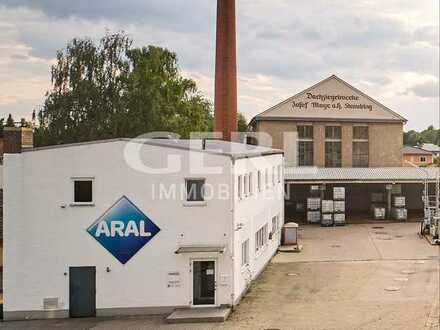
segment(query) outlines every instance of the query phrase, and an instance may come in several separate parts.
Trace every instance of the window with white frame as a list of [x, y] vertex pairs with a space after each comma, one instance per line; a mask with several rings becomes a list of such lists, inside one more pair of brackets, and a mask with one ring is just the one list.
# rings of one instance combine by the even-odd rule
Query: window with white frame
[[265, 187], [268, 188], [269, 186], [269, 169], [266, 169], [265, 172]]
[[313, 166], [314, 149], [313, 134], [313, 125], [301, 125], [297, 127], [298, 137], [298, 166]]
[[242, 243], [241, 250], [241, 265], [244, 266], [248, 265], [249, 263], [249, 239], [248, 239]]
[[281, 183], [282, 172], [282, 168], [281, 165], [278, 165], [278, 183]]
[[186, 198], [187, 202], [202, 202], [205, 200], [204, 193], [205, 179], [202, 178], [198, 179], [194, 179], [190, 178], [192, 179], [186, 179], [186, 190], [187, 196]]
[[242, 189], [243, 191], [242, 184], [242, 175], [239, 175], [237, 180], [238, 188], [237, 187], [238, 197], [240, 199], [242, 199]]
[[73, 204], [76, 205], [89, 205], [93, 204], [94, 200], [93, 191], [93, 178], [73, 178]]
[[261, 250], [263, 248], [267, 241], [268, 237], [268, 225], [266, 224], [258, 230], [255, 234], [255, 251], [257, 252]]
[[249, 179], [248, 174], [245, 174], [244, 177], [244, 196], [247, 197], [249, 193]]
[[276, 181], [275, 177], [276, 173], [275, 172], [275, 168], [273, 165], [272, 170], [272, 186], [275, 186], [275, 179]]
[[262, 190], [262, 174], [260, 170], [258, 170], [257, 177], [258, 191], [261, 192]]
[[254, 190], [253, 183], [253, 173], [251, 173], [253, 172], [249, 173], [249, 195], [252, 195], [253, 193], [253, 188]]
[[366, 125], [358, 125], [353, 127], [353, 136], [352, 157], [352, 161], [353, 167], [369, 167], [369, 127]]
[[273, 217], [272, 218], [272, 234], [277, 233], [279, 231], [280, 227], [279, 218], [280, 220], [280, 216], [279, 214]]

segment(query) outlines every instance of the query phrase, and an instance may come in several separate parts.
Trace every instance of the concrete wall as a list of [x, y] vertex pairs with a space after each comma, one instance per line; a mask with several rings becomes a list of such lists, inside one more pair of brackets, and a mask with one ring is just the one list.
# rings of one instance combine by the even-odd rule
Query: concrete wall
[[403, 129], [403, 124], [369, 124], [369, 159], [370, 167], [398, 167], [402, 166]]

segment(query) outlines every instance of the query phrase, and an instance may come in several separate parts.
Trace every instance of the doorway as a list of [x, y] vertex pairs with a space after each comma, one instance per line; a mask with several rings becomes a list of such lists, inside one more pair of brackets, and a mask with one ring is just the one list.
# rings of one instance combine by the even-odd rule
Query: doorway
[[211, 306], [215, 305], [216, 301], [215, 297], [216, 289], [216, 264], [214, 260], [194, 260], [192, 264], [193, 282], [193, 306]]
[[71, 318], [86, 317], [92, 317], [96, 316], [96, 267], [69, 267], [69, 313]]

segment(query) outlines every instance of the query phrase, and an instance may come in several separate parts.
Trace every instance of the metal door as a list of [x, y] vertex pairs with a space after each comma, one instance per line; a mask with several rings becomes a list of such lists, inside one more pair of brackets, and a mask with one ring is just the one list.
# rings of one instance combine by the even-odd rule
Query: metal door
[[216, 276], [215, 261], [211, 260], [202, 260], [198, 261], [193, 261], [193, 306], [204, 306], [215, 305]]
[[96, 271], [95, 267], [69, 267], [69, 309], [70, 317], [92, 317], [96, 316]]

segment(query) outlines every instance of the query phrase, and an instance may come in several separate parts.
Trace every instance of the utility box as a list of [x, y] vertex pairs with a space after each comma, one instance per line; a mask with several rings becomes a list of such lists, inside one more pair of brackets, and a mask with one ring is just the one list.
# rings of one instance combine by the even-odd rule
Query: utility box
[[298, 245], [298, 227], [299, 227], [297, 223], [289, 222], [291, 223], [286, 223], [283, 227], [283, 245]]

